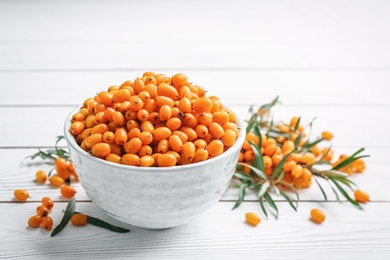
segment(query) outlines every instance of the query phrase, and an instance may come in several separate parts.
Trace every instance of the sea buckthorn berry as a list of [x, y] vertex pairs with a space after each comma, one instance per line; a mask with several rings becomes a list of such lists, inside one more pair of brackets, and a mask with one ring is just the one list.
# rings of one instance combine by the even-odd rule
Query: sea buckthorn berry
[[184, 132], [187, 136], [189, 141], [193, 141], [197, 139], [198, 137], [197, 133], [196, 132], [193, 128], [186, 126], [182, 126], [180, 129], [180, 131]]
[[206, 149], [207, 147], [207, 142], [203, 139], [198, 139], [193, 142], [195, 146], [196, 150], [201, 149]]
[[96, 113], [96, 114], [94, 118], [95, 125], [96, 124], [104, 124], [108, 122], [108, 120], [107, 119], [104, 111], [103, 111]]
[[170, 119], [172, 115], [172, 108], [168, 105], [163, 105], [162, 107], [161, 105], [159, 112], [158, 111], [159, 119], [162, 121], [166, 121]]
[[356, 200], [357, 201], [361, 203], [365, 203], [369, 201], [369, 195], [365, 192], [361, 190], [357, 190], [354, 192], [354, 196]]
[[224, 146], [222, 142], [223, 141], [218, 140], [214, 140], [210, 142], [207, 147], [207, 150], [210, 156], [213, 157], [220, 155], [223, 152]]
[[222, 125], [228, 122], [230, 118], [228, 113], [223, 111], [217, 111], [219, 112], [214, 112], [213, 115], [213, 122], [217, 122], [218, 124]]
[[98, 97], [99, 97], [101, 103], [102, 103], [106, 106], [108, 107], [112, 105], [113, 101], [113, 93], [105, 91], [102, 91], [98, 93]]
[[197, 149], [192, 160], [193, 163], [194, 161], [194, 163], [207, 160], [209, 156], [207, 149]]
[[177, 162], [176, 157], [172, 154], [167, 153], [165, 154], [160, 154], [162, 155], [158, 156], [157, 161], [158, 166], [163, 167], [168, 167], [175, 166]]
[[169, 138], [168, 140], [169, 144], [169, 146], [173, 151], [177, 152], [181, 152], [183, 144], [183, 143], [180, 137], [177, 135], [172, 134]]
[[33, 215], [35, 216], [31, 216], [28, 220], [28, 226], [31, 228], [36, 228], [40, 226], [42, 219], [42, 217], [38, 215]]
[[137, 78], [134, 82], [134, 89], [136, 93], [137, 94], [138, 94], [142, 91], [144, 91], [145, 87], [144, 81], [140, 80], [142, 79]]
[[181, 151], [182, 156], [186, 159], [190, 161], [193, 159], [196, 151], [196, 148], [193, 142], [187, 142], [183, 144]]
[[272, 161], [272, 164], [275, 166], [277, 166], [283, 158], [281, 154], [276, 154], [276, 153], [271, 157]]
[[43, 197], [41, 200], [42, 205], [48, 209], [49, 211], [53, 208], [54, 204], [54, 202], [48, 197]]
[[210, 98], [206, 97], [203, 97], [198, 99], [194, 102], [192, 107], [197, 113], [210, 112], [213, 106], [213, 102]]
[[179, 88], [189, 83], [187, 81], [187, 76], [183, 73], [179, 73], [174, 75], [173, 75], [171, 79], [171, 82], [172, 84], [175, 88]]
[[314, 163], [316, 158], [315, 157], [312, 153], [308, 152], [308, 153], [303, 154], [301, 158], [300, 157], [300, 162], [305, 164], [310, 165]]
[[109, 130], [108, 125], [104, 123], [101, 123], [96, 125], [91, 129], [90, 134], [97, 134], [95, 133], [103, 134]]
[[129, 140], [130, 140], [135, 137], [139, 137], [140, 133], [141, 135], [141, 130], [138, 128], [134, 128], [132, 129], [127, 133], [128, 139]]
[[76, 135], [82, 133], [85, 128], [84, 123], [79, 121], [76, 121], [71, 124], [70, 129], [71, 134]]
[[106, 131], [103, 135], [103, 140], [105, 143], [109, 143], [110, 144], [114, 142], [115, 140], [115, 135], [114, 133], [110, 131]]
[[176, 88], [166, 83], [160, 83], [162, 84], [158, 85], [157, 91], [158, 95], [163, 96], [165, 96], [170, 98], [173, 100], [178, 100], [179, 96], [179, 94]]
[[162, 154], [166, 153], [169, 149], [169, 143], [167, 139], [163, 139], [158, 142], [157, 149], [156, 151], [159, 153], [163, 153]]
[[134, 154], [133, 154], [128, 153], [123, 155], [121, 160], [122, 164], [124, 164], [134, 166], [138, 166], [140, 163], [140, 157], [138, 155]]
[[333, 138], [333, 134], [331, 132], [327, 131], [324, 131], [321, 133], [321, 137], [325, 140], [331, 140]]
[[76, 121], [84, 121], [85, 119], [85, 115], [83, 113], [79, 112], [74, 114], [73, 113], [71, 121], [73, 122]]
[[145, 155], [140, 158], [140, 162], [139, 166], [145, 167], [149, 167], [153, 165], [154, 163], [154, 158], [150, 155]]
[[182, 97], [179, 102], [178, 107], [181, 111], [185, 113], [190, 112], [192, 111], [192, 107], [190, 98], [184, 97]]
[[49, 213], [49, 209], [42, 205], [39, 205], [36, 209], [36, 211], [37, 215], [43, 217], [48, 215]]
[[64, 183], [64, 179], [57, 175], [54, 175], [50, 177], [49, 180], [50, 184], [57, 187], [61, 187]]
[[174, 100], [172, 98], [165, 96], [158, 96], [155, 98], [156, 102], [156, 106], [158, 107], [162, 107], [163, 105], [167, 105], [171, 107], [175, 106], [174, 105]]
[[140, 138], [136, 137], [135, 137], [131, 139], [130, 139], [123, 147], [126, 153], [132, 154], [136, 154], [141, 147], [142, 146], [142, 142]]
[[282, 146], [282, 152], [287, 151], [293, 151], [295, 148], [294, 142], [290, 140], [288, 140], [284, 142]]
[[83, 226], [87, 224], [87, 219], [88, 219], [87, 215], [80, 213], [75, 213], [77, 214], [73, 214], [71, 218], [71, 223], [76, 226]]
[[171, 118], [166, 122], [166, 126], [172, 131], [179, 129], [182, 125], [182, 121], [178, 118], [177, 117], [173, 117]]
[[29, 194], [26, 190], [22, 189], [17, 189], [14, 191], [14, 195], [15, 199], [16, 199], [20, 201], [25, 201], [29, 198], [30, 198]]
[[118, 89], [113, 95], [113, 101], [117, 103], [120, 103], [125, 101], [129, 101], [131, 94], [129, 90], [127, 89]]
[[202, 124], [206, 126], [209, 126], [212, 122], [213, 118], [212, 114], [208, 112], [203, 112], [198, 115], [198, 121], [201, 125]]
[[189, 127], [194, 128], [198, 125], [198, 121], [195, 115], [191, 113], [185, 113], [184, 118], [183, 117], [182, 121], [184, 125]]
[[121, 126], [125, 124], [125, 119], [124, 115], [120, 112], [119, 111], [115, 111], [114, 113], [113, 111], [112, 118], [113, 122], [118, 126]]
[[291, 118], [290, 122], [290, 126], [292, 127], [296, 127], [297, 123], [298, 123], [299, 117], [297, 116], [293, 116], [295, 117]]
[[294, 161], [288, 161], [284, 163], [283, 167], [282, 167], [285, 172], [291, 172], [293, 168], [296, 164], [296, 162]]
[[257, 226], [260, 222], [261, 221], [260, 217], [256, 214], [251, 212], [249, 212], [245, 214], [245, 218], [247, 223], [253, 226]]
[[62, 196], [66, 198], [72, 198], [76, 193], [76, 191], [74, 187], [69, 185], [63, 185], [60, 190]]
[[50, 231], [51, 230], [53, 225], [53, 221], [51, 217], [49, 216], [44, 216], [46, 217], [42, 217], [41, 224], [40, 223], [41, 228], [47, 231]]
[[104, 158], [110, 154], [111, 152], [111, 148], [110, 144], [104, 143], [99, 143], [95, 145], [94, 145], [91, 150], [93, 155], [100, 158]]
[[276, 152], [277, 146], [276, 144], [269, 144], [271, 145], [267, 145], [264, 149], [264, 154], [270, 156], [271, 156]]
[[153, 135], [149, 132], [141, 132], [138, 136], [138, 137], [141, 141], [143, 145], [147, 145], [151, 143], [153, 140]]
[[182, 141], [182, 143], [184, 143], [188, 141], [189, 139], [187, 134], [182, 131], [178, 130], [176, 130], [171, 133], [174, 135], [175, 135], [179, 136]]
[[172, 132], [168, 127], [160, 127], [158, 128], [157, 128], [152, 131], [153, 139], [157, 141], [159, 141], [163, 139], [167, 139], [171, 136]]
[[140, 149], [139, 149], [137, 153], [139, 157], [142, 157], [146, 155], [152, 155], [153, 153], [153, 148], [149, 145], [142, 145]]
[[209, 126], [209, 131], [211, 135], [214, 139], [218, 139], [222, 138], [225, 132], [221, 125], [215, 122], [212, 122]]
[[291, 175], [295, 178], [297, 178], [301, 177], [301, 176], [303, 172], [303, 167], [299, 164], [295, 165], [294, 165], [291, 171]]
[[323, 222], [325, 220], [326, 216], [323, 211], [317, 208], [313, 208], [310, 213], [311, 219], [314, 222], [319, 224]]
[[85, 140], [85, 145], [89, 148], [91, 149], [93, 146], [99, 143], [102, 143], [103, 142], [103, 138], [102, 134], [93, 134], [91, 135], [87, 138]]
[[138, 109], [137, 115], [137, 119], [142, 122], [143, 121], [147, 121], [149, 118], [149, 112], [145, 109], [140, 109], [139, 111]]
[[121, 162], [121, 156], [118, 155], [113, 153], [109, 153], [111, 154], [107, 155], [105, 159], [110, 162], [116, 163], [120, 164]]
[[[120, 145], [124, 145], [128, 140], [128, 134], [126, 130], [123, 128], [121, 127], [116, 129], [114, 137], [115, 141], [116, 144]], [[104, 139], [104, 134], [103, 136], [103, 141]]]
[[197, 124], [199, 125], [196, 125], [195, 130], [199, 138], [204, 138], [209, 132], [209, 130], [207, 126], [201, 124]]
[[44, 183], [46, 182], [48, 178], [46, 172], [45, 172], [42, 170], [38, 170], [36, 173], [36, 180], [40, 183]]

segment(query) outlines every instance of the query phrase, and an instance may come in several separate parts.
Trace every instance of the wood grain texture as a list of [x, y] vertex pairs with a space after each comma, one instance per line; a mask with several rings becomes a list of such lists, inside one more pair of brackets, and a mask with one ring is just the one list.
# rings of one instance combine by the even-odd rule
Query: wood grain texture
[[[46, 231], [26, 229], [26, 221], [30, 215], [34, 213], [37, 203], [16, 203], [8, 204], [0, 203], [0, 212], [12, 212], [13, 218], [4, 219], [0, 224], [1, 252], [3, 257], [20, 259], [31, 258], [49, 259], [54, 257], [58, 259], [81, 258], [97, 258], [101, 259], [112, 258], [174, 258], [235, 259], [243, 257], [260, 259], [291, 259], [314, 258], [318, 259], [341, 258], [366, 258], [385, 259], [390, 252], [389, 242], [390, 236], [390, 203], [370, 203], [361, 211], [335, 203], [305, 203], [294, 213], [287, 204], [281, 205], [281, 215], [279, 219], [262, 220], [258, 227], [246, 225], [244, 215], [250, 211], [260, 213], [260, 206], [253, 202], [244, 202], [243, 206], [231, 212], [232, 202], [219, 203], [204, 214], [190, 223], [179, 227], [160, 231], [145, 230], [122, 224], [108, 217], [92, 203], [81, 203], [76, 204], [77, 210], [131, 230], [128, 234], [116, 234], [94, 226], [74, 227], [69, 223], [65, 229], [52, 239]], [[309, 211], [318, 206], [326, 212], [327, 218], [320, 226], [309, 221]], [[61, 219], [66, 203], [57, 203], [50, 214], [56, 224]]]

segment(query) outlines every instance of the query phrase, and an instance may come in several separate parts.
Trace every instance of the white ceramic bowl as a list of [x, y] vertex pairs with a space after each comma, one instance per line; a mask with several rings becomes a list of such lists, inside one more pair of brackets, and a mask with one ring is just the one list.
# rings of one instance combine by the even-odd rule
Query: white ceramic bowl
[[92, 156], [80, 148], [75, 139], [69, 132], [71, 116], [80, 108], [76, 108], [67, 118], [64, 127], [65, 136], [76, 171], [79, 177], [80, 182], [86, 193], [92, 201], [109, 215], [118, 220], [138, 227], [152, 229], [163, 229], [185, 224], [205, 211], [218, 202], [228, 186], [235, 170], [240, 150], [245, 138], [245, 129], [241, 120], [237, 117], [240, 133], [234, 145], [229, 149], [217, 157], [201, 162], [188, 165], [169, 167], [139, 167], [116, 164]]

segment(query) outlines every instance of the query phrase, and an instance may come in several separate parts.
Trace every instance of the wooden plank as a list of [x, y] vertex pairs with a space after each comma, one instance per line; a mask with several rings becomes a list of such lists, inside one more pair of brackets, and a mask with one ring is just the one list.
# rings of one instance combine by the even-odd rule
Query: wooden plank
[[[184, 4], [174, 1], [144, 4], [120, 1], [92, 4], [88, 2], [50, 2], [44, 1], [34, 4], [2, 1], [0, 11], [1, 23], [13, 25], [0, 28], [0, 70], [70, 69], [135, 68], [244, 68], [390, 68], [390, 54], [386, 51], [389, 44], [389, 33], [386, 29], [390, 23], [386, 11], [390, 4], [384, 1], [350, 3], [346, 1], [333, 1], [327, 4], [308, 1], [297, 1], [293, 3], [284, 1], [274, 4], [265, 2], [249, 1], [240, 4], [215, 1], [188, 3]], [[161, 10], [174, 10], [176, 15], [172, 16]], [[57, 25], [54, 29], [47, 20], [55, 20]], [[189, 17], [189, 12], [196, 14]]]
[[[203, 86], [210, 95], [217, 95], [227, 105], [258, 104], [267, 102], [279, 95], [282, 103], [288, 105], [390, 105], [389, 100], [386, 94], [390, 79], [390, 75], [387, 70], [348, 70], [344, 71], [336, 70], [317, 71], [312, 70], [183, 70], [160, 69], [155, 73], [163, 73], [170, 77], [179, 72], [185, 72], [191, 82]], [[32, 105], [74, 105], [78, 104], [88, 97], [108, 88], [108, 86], [121, 83], [127, 80], [133, 80], [143, 75], [143, 70], [105, 70], [99, 71], [11, 72], [0, 72], [0, 85], [11, 87], [19, 91], [3, 91], [0, 97], [0, 105], [19, 105], [23, 106]]]
[[[56, 237], [51, 238], [48, 233], [39, 229], [33, 230], [26, 228], [26, 221], [34, 212], [39, 203], [0, 203], [0, 210], [7, 213], [0, 216], [1, 255], [6, 258], [45, 258], [68, 259], [76, 256], [80, 259], [101, 258], [125, 258], [130, 256], [136, 258], [226, 258], [230, 259], [245, 258], [271, 258], [292, 259], [313, 258], [317, 259], [342, 258], [365, 258], [386, 259], [390, 251], [389, 243], [390, 239], [390, 203], [369, 203], [364, 211], [355, 210], [336, 203], [304, 203], [298, 212], [293, 212], [285, 205], [281, 207], [281, 214], [278, 220], [271, 219], [267, 221], [263, 218], [259, 226], [253, 227], [244, 223], [245, 212], [260, 212], [258, 203], [246, 203], [244, 207], [231, 211], [233, 203], [227, 202], [218, 204], [190, 223], [175, 228], [158, 231], [140, 229], [120, 223], [110, 218], [92, 204], [79, 202], [76, 209], [114, 224], [129, 228], [131, 233], [119, 234], [89, 225], [85, 227], [75, 227], [70, 224]], [[309, 219], [309, 211], [315, 207], [321, 208], [328, 217], [322, 225], [313, 224]], [[57, 226], [62, 216], [62, 210], [66, 207], [66, 203], [57, 203], [50, 214]]]
[[[316, 137], [324, 130], [332, 131], [335, 135], [333, 142], [333, 146], [368, 147], [389, 147], [390, 143], [390, 137], [387, 131], [390, 127], [390, 121], [385, 119], [390, 110], [390, 106], [320, 106], [278, 105], [273, 111], [274, 120], [282, 120], [289, 121], [292, 116], [302, 116], [302, 125], [308, 125], [313, 118], [318, 118], [313, 122], [312, 138]], [[63, 134], [63, 125], [66, 117], [74, 108], [70, 106], [48, 107], [6, 107], [0, 107], [0, 114], [4, 123], [1, 130], [0, 141], [0, 147], [30, 147], [53, 146], [56, 136]], [[231, 106], [238, 116], [245, 120], [249, 118], [248, 106]], [[366, 126], [373, 127], [379, 125], [374, 129], [376, 138], [373, 139], [371, 135], [367, 133]]]

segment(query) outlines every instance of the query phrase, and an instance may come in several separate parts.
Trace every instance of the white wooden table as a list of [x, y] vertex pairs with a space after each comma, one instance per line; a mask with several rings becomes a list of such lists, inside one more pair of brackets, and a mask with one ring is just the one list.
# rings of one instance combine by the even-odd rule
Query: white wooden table
[[[0, 159], [0, 258], [32, 259], [77, 258], [166, 258], [170, 259], [199, 258], [268, 259], [272, 258], [343, 259], [390, 259], [390, 197], [389, 192], [390, 114], [390, 34], [389, 1], [189, 1], [58, 1], [4, 1], [0, 3]], [[237, 190], [229, 189], [218, 204], [194, 221], [179, 227], [161, 231], [145, 230], [123, 224], [111, 219], [93, 204], [77, 183], [77, 210], [131, 229], [130, 233], [118, 234], [91, 226], [77, 228], [69, 224], [58, 236], [51, 238], [49, 232], [27, 229], [27, 220], [35, 211], [40, 199], [47, 195], [56, 200], [52, 215], [56, 226], [60, 220], [67, 203], [56, 188], [34, 183], [34, 171], [50, 167], [33, 163], [21, 164], [22, 159], [41, 149], [53, 147], [56, 135], [61, 135], [65, 116], [86, 98], [107, 87], [141, 75], [145, 71], [153, 71], [170, 75], [184, 71], [192, 81], [205, 87], [210, 95], [216, 95], [242, 117], [247, 119], [249, 106], [264, 104], [279, 95], [282, 102], [274, 111], [275, 119], [288, 119], [299, 114], [306, 123], [316, 116], [313, 135], [327, 129], [336, 135], [332, 145], [337, 153], [351, 153], [363, 146], [371, 156], [366, 160], [367, 170], [350, 178], [372, 196], [362, 212], [346, 202], [338, 204], [329, 189], [329, 201], [325, 202], [315, 183], [310, 189], [302, 190], [298, 212], [294, 212], [286, 202], [279, 201], [280, 218], [265, 220], [255, 196], [250, 193], [239, 209], [231, 210], [237, 197]], [[309, 212], [314, 206], [326, 211], [327, 219], [321, 226], [309, 221]], [[244, 214], [250, 211], [260, 214], [263, 219], [259, 226], [251, 227], [244, 223]], [[13, 199], [13, 191], [17, 188], [28, 189], [32, 198], [23, 204]]]

